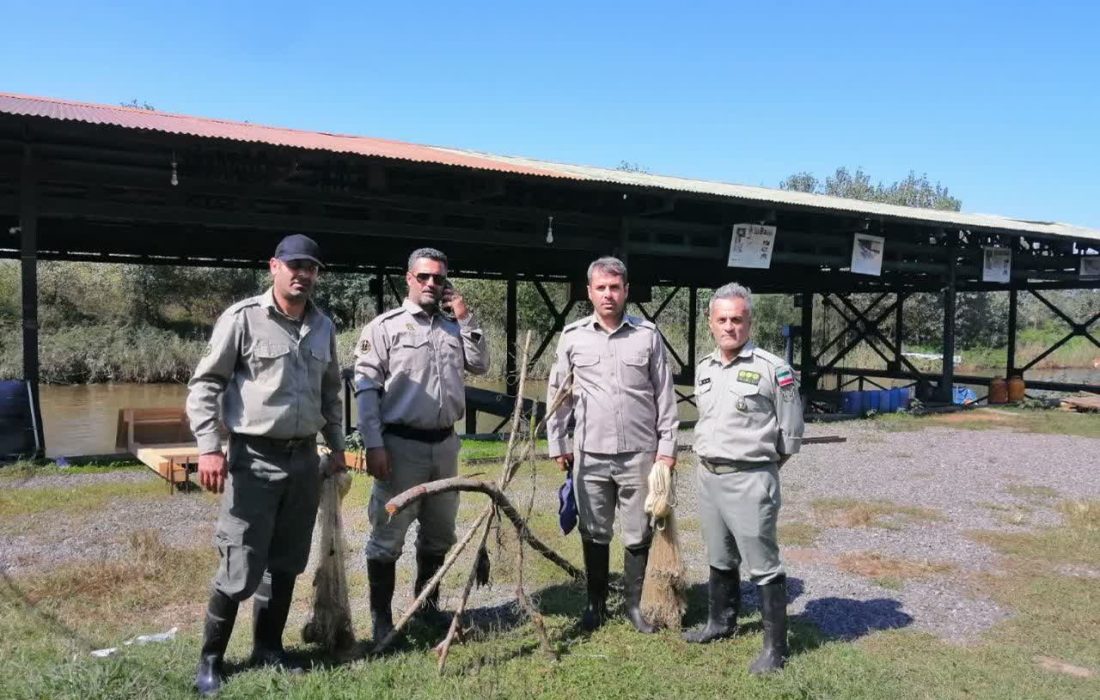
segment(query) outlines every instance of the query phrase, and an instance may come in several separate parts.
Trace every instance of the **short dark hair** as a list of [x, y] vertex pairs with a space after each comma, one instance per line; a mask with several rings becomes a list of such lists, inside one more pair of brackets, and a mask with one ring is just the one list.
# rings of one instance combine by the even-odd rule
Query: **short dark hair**
[[442, 263], [445, 267], [449, 267], [447, 255], [437, 249], [429, 247], [415, 249], [409, 256], [407, 270], [411, 271], [414, 266], [416, 261], [420, 259], [430, 259]]
[[587, 272], [587, 282], [591, 284], [593, 273], [597, 271], [621, 277], [624, 284], [628, 283], [627, 269], [624, 263], [616, 257], [606, 256], [593, 261], [590, 265]]

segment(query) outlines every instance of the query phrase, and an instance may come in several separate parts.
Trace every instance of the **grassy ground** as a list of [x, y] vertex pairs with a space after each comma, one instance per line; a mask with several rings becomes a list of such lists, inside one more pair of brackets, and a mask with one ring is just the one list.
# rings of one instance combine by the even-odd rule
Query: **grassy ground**
[[[297, 677], [266, 670], [237, 670], [222, 697], [378, 698], [653, 697], [902, 698], [1100, 697], [1100, 501], [1065, 501], [1058, 506], [1066, 518], [1061, 526], [1024, 532], [973, 532], [972, 537], [1001, 554], [998, 570], [973, 576], [971, 583], [1015, 614], [970, 645], [958, 646], [912, 630], [877, 631], [854, 641], [827, 640], [810, 624], [794, 618], [791, 635], [793, 657], [786, 671], [766, 679], [752, 678], [745, 670], [760, 645], [759, 615], [751, 611], [743, 620], [743, 634], [729, 641], [706, 646], [685, 645], [674, 633], [638, 636], [620, 618], [589, 636], [574, 628], [584, 594], [544, 561], [528, 561], [526, 577], [546, 618], [557, 661], [542, 655], [530, 624], [480, 613], [484, 626], [453, 650], [446, 673], [438, 675], [430, 646], [436, 640], [420, 627], [413, 630], [409, 649], [381, 659], [362, 657], [339, 665], [298, 643], [301, 617], [309, 598], [308, 583], [300, 586], [286, 640], [303, 660], [317, 664], [312, 672]], [[193, 548], [169, 547], [155, 530], [136, 530], [125, 542], [126, 556], [110, 562], [92, 562], [2, 578], [0, 597], [0, 698], [105, 698], [188, 697], [200, 636], [199, 620], [214, 556], [204, 542]], [[94, 483], [73, 487], [6, 489], [0, 479], [0, 493], [6, 500], [0, 526], [28, 513], [65, 515], [78, 505], [85, 513], [105, 506]], [[818, 512], [877, 528], [899, 519], [936, 523], [941, 514], [884, 502], [822, 501], [813, 504]], [[936, 562], [911, 562], [855, 551], [841, 565], [883, 583], [945, 572]], [[817, 526], [792, 521], [780, 534], [786, 545], [808, 545], [822, 533]], [[228, 655], [237, 665], [247, 656], [250, 639], [245, 606]], [[161, 644], [123, 646], [126, 639], [179, 626], [177, 639]], [[535, 512], [530, 527], [547, 537], [556, 529], [556, 513]], [[505, 590], [516, 573], [512, 561], [494, 561], [494, 581]], [[574, 537], [554, 542], [568, 559], [580, 562], [579, 541]], [[693, 589], [687, 624], [703, 618], [702, 590]], [[366, 489], [353, 489], [344, 510], [363, 510]], [[366, 598], [363, 576], [351, 575], [352, 597]], [[460, 517], [466, 520], [480, 510], [481, 501], [465, 500]], [[121, 651], [107, 658], [92, 658], [90, 650], [117, 646]], [[369, 636], [369, 620], [356, 616], [357, 636]], [[1055, 499], [1049, 492], [1019, 491], [1022, 498]], [[691, 518], [683, 518], [681, 529], [691, 530]]]
[[903, 414], [882, 414], [875, 417], [875, 423], [887, 430], [913, 431], [936, 426], [975, 430], [1006, 429], [1017, 431], [1100, 438], [1100, 415], [1070, 412], [1058, 410], [1038, 410], [1015, 408], [982, 408], [954, 413], [918, 416]]

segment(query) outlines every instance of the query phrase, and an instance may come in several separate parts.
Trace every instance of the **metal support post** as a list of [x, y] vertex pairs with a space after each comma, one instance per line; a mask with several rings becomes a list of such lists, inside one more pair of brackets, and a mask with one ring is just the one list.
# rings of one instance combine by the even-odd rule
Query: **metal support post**
[[1008, 326], [1007, 333], [1006, 379], [1012, 377], [1015, 373], [1016, 355], [1018, 296], [1018, 291], [1015, 287], [1009, 290]]
[[505, 370], [506, 388], [506, 394], [510, 396], [516, 396], [518, 389], [517, 355], [518, 351], [518, 306], [517, 281], [515, 273], [511, 273], [507, 279], [506, 296], [506, 366]]
[[37, 255], [38, 193], [34, 156], [31, 145], [27, 144], [24, 148], [20, 192], [21, 272], [23, 375], [29, 389], [36, 447], [36, 458], [45, 454], [44, 432], [42, 426], [39, 395], [39, 381], [40, 377], [39, 350]]
[[950, 403], [953, 399], [953, 389], [954, 373], [953, 360], [955, 352], [955, 324], [957, 293], [956, 284], [956, 235], [953, 231], [949, 236], [947, 250], [948, 254], [944, 292], [943, 358], [940, 384], [938, 388], [937, 397], [942, 402]]

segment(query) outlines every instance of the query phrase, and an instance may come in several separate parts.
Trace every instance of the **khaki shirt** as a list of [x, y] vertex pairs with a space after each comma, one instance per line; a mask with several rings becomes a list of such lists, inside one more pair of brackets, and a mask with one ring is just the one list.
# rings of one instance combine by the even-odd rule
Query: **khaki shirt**
[[359, 409], [359, 429], [367, 448], [382, 446], [382, 425], [388, 423], [396, 423], [422, 429], [438, 429], [451, 427], [465, 415], [464, 369], [473, 374], [485, 374], [489, 368], [488, 341], [471, 313], [464, 321], [452, 321], [438, 314], [430, 315], [413, 301], [406, 299], [400, 307], [377, 316], [363, 329], [356, 349], [355, 388]]
[[780, 358], [755, 346], [749, 341], [729, 364], [723, 364], [719, 349], [705, 357], [696, 368], [695, 396], [700, 416], [695, 429], [694, 451], [702, 458], [717, 462], [776, 462], [781, 456], [799, 453], [804, 428], [802, 410], [797, 381], [791, 368]]
[[186, 408], [201, 454], [220, 450], [218, 427], [219, 416], [230, 432], [280, 439], [292, 439], [314, 436], [320, 431], [331, 450], [344, 450], [340, 392], [342, 384], [336, 346], [335, 327], [331, 320], [310, 303], [300, 324], [286, 316], [276, 308], [272, 288], [263, 294], [238, 302], [225, 311], [215, 324], [206, 354], [200, 360], [190, 380]]
[[660, 455], [675, 456], [678, 424], [673, 381], [661, 335], [653, 323], [627, 314], [619, 327], [612, 332], [605, 331], [594, 314], [566, 326], [559, 337], [555, 362], [550, 372], [547, 403], [549, 407], [572, 370], [574, 375], [571, 393], [559, 409], [546, 418], [550, 457], [573, 452], [566, 430], [570, 414], [575, 418], [574, 441], [581, 451], [602, 454], [613, 454], [656, 450]]

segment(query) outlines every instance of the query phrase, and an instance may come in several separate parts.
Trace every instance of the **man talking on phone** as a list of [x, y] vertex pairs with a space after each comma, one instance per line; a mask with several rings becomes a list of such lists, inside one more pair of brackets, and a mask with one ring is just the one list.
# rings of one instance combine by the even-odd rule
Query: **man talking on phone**
[[[460, 497], [454, 492], [427, 497], [391, 518], [384, 508], [387, 500], [416, 485], [457, 475], [459, 440], [452, 427], [465, 413], [464, 371], [481, 375], [489, 371], [488, 341], [459, 291], [449, 282], [447, 255], [433, 248], [419, 248], [409, 256], [406, 278], [409, 293], [400, 307], [375, 317], [363, 330], [356, 348], [355, 389], [359, 414], [358, 426], [364, 445], [368, 472], [375, 478], [368, 512], [371, 528], [366, 550], [374, 642], [379, 642], [393, 629], [392, 612], [396, 567], [411, 521], [418, 520], [416, 544], [417, 573], [413, 592], [418, 595], [427, 581], [438, 571], [448, 550], [455, 542], [455, 522]], [[428, 614], [439, 621], [438, 588], [429, 599]]]

